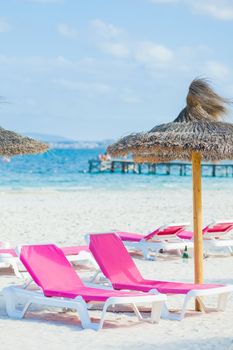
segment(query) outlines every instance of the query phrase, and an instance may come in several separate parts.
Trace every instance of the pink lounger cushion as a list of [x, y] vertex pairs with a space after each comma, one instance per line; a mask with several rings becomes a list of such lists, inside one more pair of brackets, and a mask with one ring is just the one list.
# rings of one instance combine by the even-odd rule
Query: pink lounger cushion
[[151, 239], [154, 237], [173, 235], [175, 236], [176, 235], [184, 229], [185, 225], [176, 225], [172, 226], [169, 226], [163, 229], [161, 229], [159, 228], [150, 233], [146, 235], [144, 235], [137, 233], [132, 233], [119, 231], [115, 232], [114, 233], [118, 235], [121, 239], [123, 241], [140, 242], [142, 239], [147, 240]]
[[114, 234], [96, 234], [90, 236], [90, 249], [105, 276], [110, 280], [115, 290], [116, 289], [123, 289], [136, 290], [146, 292], [150, 291], [152, 289], [157, 289], [159, 292], [167, 294], [186, 294], [192, 290], [199, 290], [220, 287], [223, 285], [207, 284], [199, 284], [176, 282], [172, 282], [152, 280], [147, 280], [143, 278], [131, 257], [124, 246], [120, 238]]
[[188, 231], [184, 230], [184, 231], [178, 233], [177, 236], [178, 237], [181, 239], [187, 240], [191, 240], [193, 237], [193, 233], [192, 231]]
[[[203, 234], [208, 233], [216, 234], [221, 233], [226, 233], [232, 230], [233, 228], [233, 223], [217, 223], [217, 224], [210, 227], [208, 226], [205, 227], [202, 232]], [[191, 240], [193, 237], [193, 232], [184, 230], [184, 231], [179, 232], [177, 235], [179, 238], [184, 239]]]
[[121, 232], [114, 232], [122, 239], [120, 240], [127, 241], [138, 242], [142, 240], [143, 239], [145, 239], [145, 235], [140, 234], [136, 233], [124, 232], [119, 231]]
[[77, 255], [82, 251], [90, 252], [89, 247], [87, 246], [69, 246], [67, 247], [60, 247], [60, 248], [66, 256]]
[[0, 249], [0, 255], [3, 254], [8, 254], [12, 256], [13, 257], [17, 257], [17, 255], [14, 249], [12, 248], [2, 248], [4, 249]]
[[212, 227], [210, 227], [205, 231], [210, 233], [214, 232], [212, 233], [224, 232], [224, 233], [228, 232], [233, 229], [233, 223], [219, 223], [215, 225]]
[[[37, 285], [41, 287], [46, 297], [64, 297], [73, 299], [78, 296], [82, 296], [86, 302], [93, 301], [105, 301], [110, 297], [114, 297], [129, 296], [129, 293], [116, 291], [86, 287], [78, 276], [75, 271], [67, 260], [62, 250], [54, 245], [33, 245], [29, 246], [23, 246], [21, 249], [20, 259]], [[141, 293], [134, 292], [136, 293], [130, 293], [130, 296], [141, 296]]]

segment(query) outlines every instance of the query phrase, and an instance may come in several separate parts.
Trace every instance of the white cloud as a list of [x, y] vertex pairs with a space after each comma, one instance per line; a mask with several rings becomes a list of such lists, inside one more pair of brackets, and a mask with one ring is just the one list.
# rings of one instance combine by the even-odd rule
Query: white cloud
[[91, 27], [94, 31], [93, 33], [97, 42], [97, 46], [104, 52], [115, 57], [122, 58], [128, 57], [130, 54], [130, 46], [127, 39], [125, 39], [125, 32], [121, 29], [110, 23], [107, 23], [99, 19], [95, 19], [90, 22]]
[[51, 3], [51, 4], [62, 3], [63, 3], [64, 0], [25, 0], [32, 3], [48, 4]]
[[229, 68], [225, 65], [219, 62], [215, 61], [208, 61], [205, 66], [204, 69], [207, 74], [217, 79], [221, 79], [221, 80], [226, 78], [229, 76], [230, 72]]
[[68, 38], [74, 39], [78, 37], [78, 33], [77, 30], [66, 24], [59, 24], [58, 27], [58, 33], [62, 36]]
[[105, 94], [110, 92], [111, 91], [111, 87], [108, 85], [103, 83], [99, 83], [93, 82], [95, 83], [89, 83], [70, 80], [64, 79], [57, 79], [52, 81], [54, 83], [61, 86], [66, 89], [71, 90], [78, 90], [87, 93], [92, 93]]
[[139, 97], [137, 96], [136, 95], [131, 89], [126, 89], [121, 93], [120, 97], [123, 102], [130, 104], [136, 104], [140, 102], [141, 101]]
[[107, 23], [99, 19], [95, 19], [90, 22], [91, 25], [98, 33], [107, 38], [113, 38], [119, 36], [122, 32], [122, 30], [112, 24]]
[[168, 48], [162, 45], [155, 43], [147, 41], [141, 41], [133, 40], [128, 37], [127, 33], [111, 24], [108, 24], [98, 19], [91, 22], [92, 27], [96, 30], [98, 35], [96, 37], [97, 45], [103, 52], [115, 57], [120, 58], [127, 58], [131, 57], [134, 61], [142, 63], [146, 65], [166, 64], [168, 62], [172, 61], [173, 57], [173, 52]]
[[113, 56], [121, 58], [128, 57], [130, 53], [130, 49], [128, 48], [126, 44], [117, 42], [117, 43], [112, 42], [108, 42], [103, 44], [102, 43], [101, 47], [103, 50], [105, 52]]
[[173, 59], [174, 55], [172, 51], [168, 48], [162, 45], [159, 45], [155, 43], [151, 42], [139, 42], [136, 48], [135, 57], [137, 61], [147, 64], [152, 65], [159, 63], [165, 63], [169, 62]]
[[28, 70], [31, 69], [35, 72], [48, 72], [53, 70], [62, 72], [66, 71], [75, 72], [81, 71], [81, 72], [85, 69], [91, 69], [95, 62], [94, 58], [88, 57], [78, 60], [72, 60], [68, 59], [63, 56], [52, 57], [40, 56], [23, 56], [25, 57], [7, 56], [0, 53], [0, 67], [8, 66], [13, 68], [18, 67], [26, 66]]
[[9, 32], [11, 30], [11, 26], [10, 25], [6, 20], [7, 19], [1, 18], [0, 19], [0, 33], [7, 32]]
[[157, 4], [171, 4], [180, 2], [180, 0], [149, 0], [149, 2]]
[[228, 21], [229, 20], [233, 20], [233, 3], [228, 1], [220, 0], [222, 1], [203, 1], [193, 2], [192, 5], [193, 9], [197, 11], [199, 13], [208, 15], [217, 19], [222, 20]]
[[229, 20], [233, 20], [233, 5], [232, 0], [148, 0], [149, 2], [157, 5], [160, 4], [168, 5], [171, 4], [179, 4], [188, 8], [196, 13], [206, 15], [215, 18], [215, 19], [228, 21]]

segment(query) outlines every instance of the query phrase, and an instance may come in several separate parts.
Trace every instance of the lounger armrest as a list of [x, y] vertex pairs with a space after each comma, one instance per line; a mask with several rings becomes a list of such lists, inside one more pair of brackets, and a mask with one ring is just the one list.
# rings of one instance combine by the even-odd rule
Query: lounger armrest
[[210, 288], [199, 290], [193, 290], [189, 292], [188, 293], [187, 295], [191, 297], [201, 296], [205, 296], [216, 295], [228, 293], [233, 293], [233, 285], [224, 285], [226, 286], [222, 286], [214, 288]]

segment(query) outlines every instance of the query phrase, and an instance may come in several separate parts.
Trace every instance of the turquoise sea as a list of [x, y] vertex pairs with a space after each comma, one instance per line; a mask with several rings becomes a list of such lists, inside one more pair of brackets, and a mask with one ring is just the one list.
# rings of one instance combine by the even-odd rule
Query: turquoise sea
[[[164, 175], [132, 174], [122, 174], [119, 172], [114, 174], [108, 173], [98, 173], [88, 174], [88, 160], [96, 158], [99, 154], [105, 151], [102, 149], [52, 149], [45, 154], [30, 156], [18, 156], [14, 157], [8, 162], [2, 158], [0, 161], [0, 188], [7, 189], [42, 188], [52, 188], [62, 190], [84, 190], [97, 188], [106, 190], [117, 189], [141, 190], [160, 189], [161, 187], [174, 188], [180, 188], [180, 186], [191, 187], [191, 176], [186, 176], [172, 175], [168, 176]], [[218, 177], [214, 178], [208, 177], [203, 177], [203, 182], [206, 187], [218, 189], [233, 187], [233, 177]]]

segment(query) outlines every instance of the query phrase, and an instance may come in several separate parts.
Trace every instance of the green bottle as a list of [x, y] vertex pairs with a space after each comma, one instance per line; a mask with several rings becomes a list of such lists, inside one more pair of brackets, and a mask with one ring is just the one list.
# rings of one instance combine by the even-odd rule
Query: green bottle
[[183, 262], [188, 262], [188, 260], [187, 260], [189, 257], [187, 246], [185, 246], [185, 249], [182, 256], [183, 260]]

